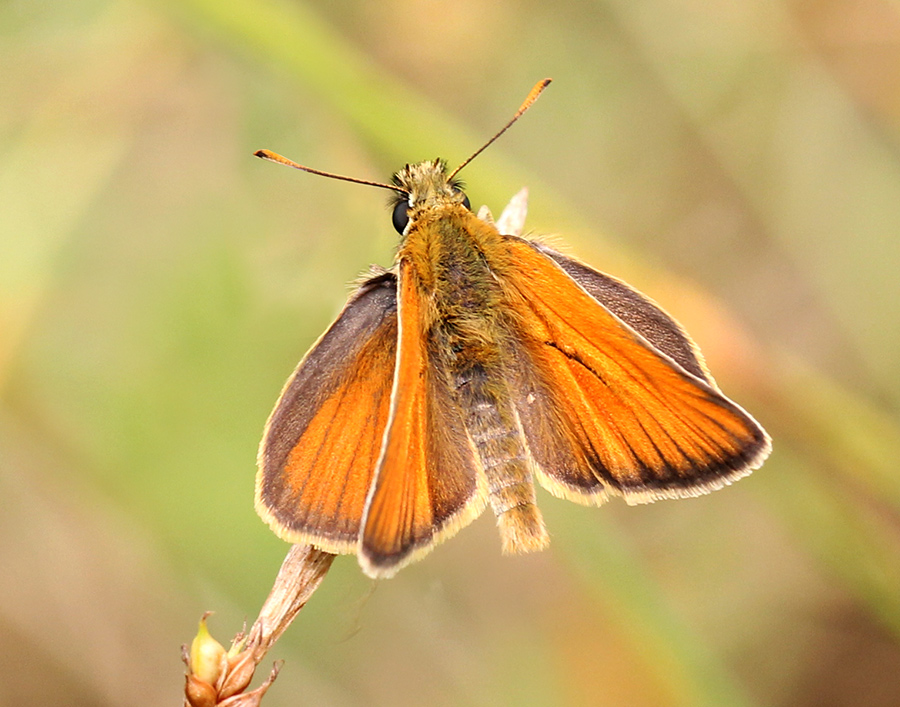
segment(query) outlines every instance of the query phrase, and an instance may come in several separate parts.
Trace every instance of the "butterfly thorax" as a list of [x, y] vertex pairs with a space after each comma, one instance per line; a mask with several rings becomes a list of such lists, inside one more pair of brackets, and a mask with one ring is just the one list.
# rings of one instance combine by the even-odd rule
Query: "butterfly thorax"
[[507, 327], [504, 326], [502, 292], [492, 273], [493, 260], [503, 251], [502, 238], [494, 226], [476, 217], [464, 204], [465, 197], [458, 185], [448, 181], [441, 161], [406, 166], [395, 178], [410, 190], [409, 222], [397, 258], [410, 261], [421, 299], [426, 303], [424, 329], [440, 337], [446, 345], [454, 369], [464, 369], [476, 364], [496, 366], [502, 357]]

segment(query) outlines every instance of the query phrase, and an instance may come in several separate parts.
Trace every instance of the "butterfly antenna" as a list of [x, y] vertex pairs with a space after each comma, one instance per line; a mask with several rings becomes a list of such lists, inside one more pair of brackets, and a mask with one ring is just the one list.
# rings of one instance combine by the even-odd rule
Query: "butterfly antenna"
[[301, 165], [291, 160], [271, 151], [263, 149], [255, 152], [254, 155], [258, 157], [266, 160], [298, 169], [310, 173], [329, 178], [388, 189], [403, 194], [408, 195], [409, 192], [404, 188], [394, 185], [350, 177], [342, 175], [327, 172]]
[[461, 164], [448, 176], [448, 180], [450, 180], [513, 125], [531, 106], [537, 99], [547, 86], [551, 83], [552, 79], [547, 78], [538, 82], [532, 89], [520, 107], [506, 125], [472, 155]]

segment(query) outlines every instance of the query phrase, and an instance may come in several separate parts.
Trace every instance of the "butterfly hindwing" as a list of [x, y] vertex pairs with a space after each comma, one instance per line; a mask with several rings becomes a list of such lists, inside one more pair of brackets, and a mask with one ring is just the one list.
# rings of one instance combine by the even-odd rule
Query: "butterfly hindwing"
[[445, 536], [453, 533], [479, 515], [485, 506], [485, 490], [465, 428], [461, 410], [452, 391], [444, 364], [444, 354], [432, 344], [426, 320], [426, 298], [409, 261], [401, 260], [399, 298], [399, 350], [390, 418], [377, 474], [367, 505], [360, 546], [360, 562], [369, 575], [383, 577], [391, 576], [402, 567], [426, 553]]
[[267, 424], [260, 448], [256, 490], [256, 508], [279, 536], [293, 543], [309, 543], [333, 553], [356, 553], [364, 506], [380, 453], [389, 415], [395, 365], [397, 333], [397, 288], [395, 275], [385, 273], [367, 280], [351, 298], [335, 322], [308, 353], [286, 385]]
[[[518, 387], [517, 401], [524, 432], [542, 483], [554, 493], [580, 502], [599, 503], [607, 492], [622, 494], [631, 503], [702, 494], [744, 475], [760, 464], [770, 448], [767, 435], [747, 413], [720, 393], [709, 377], [695, 347], [676, 323], [646, 299], [635, 308], [646, 322], [629, 325], [600, 301], [640, 295], [633, 290], [574, 261], [541, 251], [539, 246], [515, 237], [506, 237], [510, 261], [517, 263], [501, 279], [513, 311], [516, 333], [525, 355], [513, 373]], [[567, 273], [578, 269], [586, 272], [577, 272], [578, 281]]]

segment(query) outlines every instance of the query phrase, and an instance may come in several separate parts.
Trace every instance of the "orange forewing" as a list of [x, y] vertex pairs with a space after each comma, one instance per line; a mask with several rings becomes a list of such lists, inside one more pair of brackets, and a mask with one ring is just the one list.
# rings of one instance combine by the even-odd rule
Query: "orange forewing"
[[399, 266], [399, 348], [390, 418], [375, 482], [367, 504], [359, 555], [364, 569], [372, 576], [389, 576], [427, 551], [446, 534], [454, 532], [480, 514], [486, 504], [486, 496], [458, 404], [454, 400], [444, 373], [441, 352], [430, 347], [424, 295], [409, 261], [401, 260]]
[[563, 255], [539, 243], [532, 243], [533, 246], [553, 260], [573, 279], [606, 309], [645, 338], [655, 348], [668, 356], [685, 370], [711, 384], [715, 385], [699, 349], [680, 325], [646, 296], [619, 279], [593, 269], [577, 260]]
[[288, 382], [269, 420], [260, 449], [256, 507], [278, 535], [289, 541], [309, 543], [333, 553], [356, 553], [364, 506], [381, 450], [382, 440], [389, 416], [397, 337], [396, 284], [394, 276], [386, 273], [367, 281], [348, 303], [341, 315], [302, 361]]
[[658, 498], [696, 495], [721, 486], [757, 467], [768, 451], [769, 439], [753, 419], [705, 379], [702, 363], [687, 353], [684, 366], [605, 308], [535, 244], [514, 237], [506, 238], [511, 262], [517, 264], [501, 277], [515, 315], [515, 329], [528, 361], [518, 364], [518, 404], [529, 449], [538, 466], [540, 481], [553, 492], [576, 501], [601, 502], [607, 491], [623, 494], [629, 502], [648, 502]]

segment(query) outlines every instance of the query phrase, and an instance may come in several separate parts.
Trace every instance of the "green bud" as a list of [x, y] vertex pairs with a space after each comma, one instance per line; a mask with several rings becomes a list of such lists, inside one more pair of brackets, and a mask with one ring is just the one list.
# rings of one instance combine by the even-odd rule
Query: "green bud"
[[200, 619], [198, 631], [192, 642], [190, 652], [190, 669], [192, 674], [204, 682], [214, 686], [220, 675], [223, 664], [223, 658], [226, 654], [224, 647], [212, 637], [207, 628], [206, 621], [210, 613], [208, 612]]

